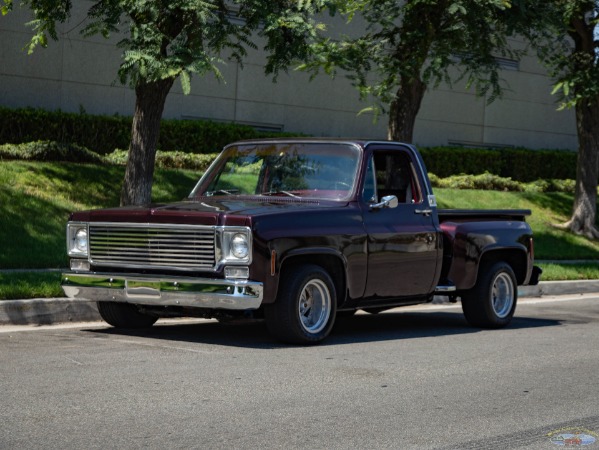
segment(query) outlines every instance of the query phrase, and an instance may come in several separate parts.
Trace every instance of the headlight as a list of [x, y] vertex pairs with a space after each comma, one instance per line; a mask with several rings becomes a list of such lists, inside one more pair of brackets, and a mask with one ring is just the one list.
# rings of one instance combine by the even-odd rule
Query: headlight
[[76, 250], [82, 253], [87, 253], [88, 241], [87, 234], [87, 230], [85, 229], [78, 229], [75, 235], [74, 244], [74, 246]]
[[231, 243], [231, 252], [234, 257], [241, 259], [247, 258], [249, 251], [249, 245], [247, 240], [247, 236], [241, 234], [237, 234], [232, 237]]
[[88, 237], [88, 226], [84, 223], [69, 223], [67, 226], [67, 251], [69, 256], [78, 257], [88, 257], [88, 251], [89, 242]]
[[220, 250], [217, 251], [217, 257], [221, 264], [247, 265], [251, 263], [252, 247], [252, 241], [251, 230], [246, 227], [225, 227], [220, 228]]

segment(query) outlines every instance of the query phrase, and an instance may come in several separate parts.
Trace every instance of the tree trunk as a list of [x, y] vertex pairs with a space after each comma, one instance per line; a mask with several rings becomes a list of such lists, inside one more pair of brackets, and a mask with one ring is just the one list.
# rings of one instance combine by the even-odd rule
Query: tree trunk
[[415, 121], [420, 108], [423, 97], [426, 90], [426, 84], [418, 78], [414, 78], [408, 79], [402, 78], [399, 90], [397, 91], [395, 99], [391, 102], [389, 114], [388, 133], [388, 139], [412, 144]]
[[595, 99], [589, 103], [579, 103], [576, 107], [576, 115], [579, 144], [577, 163], [577, 174], [575, 195], [572, 218], [563, 226], [577, 234], [581, 234], [591, 238], [599, 238], [599, 232], [595, 226], [596, 214], [597, 190], [599, 171], [599, 99]]
[[149, 83], [142, 83], [136, 87], [136, 102], [131, 134], [131, 140], [124, 181], [121, 193], [121, 206], [132, 205], [143, 205], [151, 203], [151, 195], [156, 151], [162, 115], [166, 99], [175, 79], [167, 79]]

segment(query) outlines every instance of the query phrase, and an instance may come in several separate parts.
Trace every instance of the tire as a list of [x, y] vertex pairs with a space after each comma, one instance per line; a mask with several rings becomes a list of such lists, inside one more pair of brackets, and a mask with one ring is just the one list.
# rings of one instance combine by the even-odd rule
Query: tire
[[477, 282], [474, 288], [462, 295], [462, 308], [467, 321], [474, 326], [484, 328], [499, 328], [504, 327], [510, 323], [515, 312], [518, 295], [516, 277], [510, 265], [504, 262], [496, 262], [492, 264], [482, 266]]
[[126, 303], [108, 302], [97, 302], [98, 310], [102, 319], [111, 325], [117, 328], [127, 328], [131, 329], [138, 328], [147, 328], [152, 326], [159, 318], [152, 316], [140, 312], [135, 305]]
[[287, 271], [282, 276], [276, 301], [265, 308], [265, 316], [268, 329], [276, 338], [284, 342], [296, 344], [315, 344], [324, 340], [329, 334], [334, 324], [336, 313], [336, 294], [334, 284], [331, 278], [325, 270], [319, 266], [313, 265], [303, 265]]

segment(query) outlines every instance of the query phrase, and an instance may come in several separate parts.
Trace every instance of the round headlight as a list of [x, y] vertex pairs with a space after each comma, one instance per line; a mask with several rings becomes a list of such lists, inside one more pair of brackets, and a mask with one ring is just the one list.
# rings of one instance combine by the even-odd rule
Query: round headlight
[[232, 237], [231, 243], [231, 252], [234, 257], [241, 259], [247, 258], [249, 252], [249, 248], [246, 236], [242, 234], [237, 234]]
[[85, 229], [79, 229], [76, 233], [74, 239], [74, 241], [75, 249], [83, 253], [87, 252], [88, 245], [87, 230]]

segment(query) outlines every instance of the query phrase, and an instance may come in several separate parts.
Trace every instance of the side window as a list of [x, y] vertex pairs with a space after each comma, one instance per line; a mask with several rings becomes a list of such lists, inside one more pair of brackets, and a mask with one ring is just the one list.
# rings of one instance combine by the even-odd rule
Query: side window
[[388, 195], [395, 195], [398, 199], [400, 203], [420, 203], [422, 199], [421, 191], [411, 159], [408, 154], [398, 151], [392, 152], [374, 152], [374, 165], [376, 176], [376, 193], [379, 199]]

